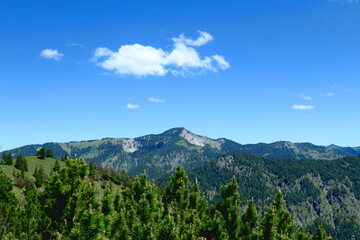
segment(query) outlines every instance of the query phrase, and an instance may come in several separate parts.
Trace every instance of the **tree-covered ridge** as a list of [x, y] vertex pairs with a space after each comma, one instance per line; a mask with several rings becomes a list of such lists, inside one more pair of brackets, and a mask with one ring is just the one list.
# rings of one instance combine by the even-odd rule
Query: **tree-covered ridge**
[[177, 165], [181, 165], [187, 170], [191, 170], [199, 166], [212, 160], [218, 156], [225, 153], [235, 153], [250, 152], [267, 158], [322, 159], [334, 159], [358, 153], [355, 148], [350, 151], [348, 149], [330, 146], [329, 147], [319, 146], [308, 143], [294, 143], [283, 141], [267, 144], [263, 143], [253, 144], [240, 144], [224, 138], [218, 139], [213, 139], [203, 136], [197, 135], [183, 128], [174, 128], [159, 134], [153, 134], [131, 139], [127, 138], [107, 138], [99, 140], [59, 143], [46, 143], [42, 145], [27, 145], [10, 151], [16, 155], [32, 156], [37, 151], [41, 151], [43, 157], [45, 153], [45, 149], [51, 149], [54, 156], [58, 159], [65, 155], [79, 157], [85, 160], [89, 163], [94, 162], [100, 165], [105, 165], [120, 170], [124, 170], [130, 174], [135, 175], [141, 174], [145, 168], [150, 178], [156, 178], [165, 173], [175, 170]]
[[281, 190], [277, 191], [274, 202], [269, 206], [263, 217], [259, 218], [253, 201], [249, 202], [247, 207], [244, 211], [240, 209], [238, 186], [236, 179], [232, 177], [231, 182], [221, 188], [221, 202], [215, 205], [210, 205], [201, 195], [199, 185], [197, 181], [190, 187], [187, 175], [181, 167], [177, 167], [170, 179], [169, 187], [161, 193], [153, 182], [149, 182], [145, 173], [122, 187], [116, 194], [112, 194], [111, 185], [107, 186], [103, 194], [99, 194], [89, 166], [82, 160], [76, 158], [65, 160], [65, 166], [55, 173], [44, 183], [42, 192], [35, 189], [26, 192], [25, 201], [19, 202], [11, 190], [13, 186], [4, 173], [0, 171], [0, 239], [7, 239], [176, 239], [320, 239], [330, 239], [321, 227], [313, 235], [304, 232], [302, 228], [297, 226], [286, 209]]
[[[241, 154], [226, 154], [209, 163], [188, 172], [191, 181], [198, 179], [206, 197], [213, 202], [219, 201], [221, 197], [219, 193], [220, 186], [226, 184], [229, 178], [236, 176], [239, 186], [243, 190], [240, 198], [243, 204], [253, 198], [262, 214], [265, 207], [270, 204], [278, 186], [284, 191], [287, 207], [291, 212], [297, 224], [302, 224], [308, 231], [314, 231], [319, 223], [324, 224], [328, 232], [337, 239], [349, 239], [353, 233], [358, 239], [360, 235], [360, 219], [359, 215], [360, 203], [360, 157], [347, 157], [331, 161], [327, 160], [295, 159], [267, 159], [252, 154], [245, 153]], [[166, 183], [166, 177], [161, 177], [157, 182], [163, 187]]]

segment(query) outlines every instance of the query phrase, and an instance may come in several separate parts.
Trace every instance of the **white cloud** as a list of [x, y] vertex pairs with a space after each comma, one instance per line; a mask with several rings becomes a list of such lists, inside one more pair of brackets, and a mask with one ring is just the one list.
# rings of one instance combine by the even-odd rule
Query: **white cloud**
[[98, 62], [97, 65], [107, 70], [113, 71], [117, 74], [124, 75], [146, 76], [150, 75], [155, 76], [163, 76], [169, 73], [176, 75], [181, 75], [185, 76], [188, 73], [201, 72], [210, 70], [211, 71], [216, 72], [220, 69], [224, 70], [230, 67], [229, 63], [225, 60], [223, 56], [217, 55], [200, 57], [198, 52], [192, 46], [200, 47], [214, 38], [208, 33], [199, 31], [200, 36], [194, 40], [187, 38], [182, 34], [177, 38], [173, 38], [174, 45], [172, 51], [168, 52], [160, 48], [155, 48], [151, 46], [144, 46], [140, 44], [126, 45], [122, 45], [116, 53], [107, 48], [103, 47], [97, 48], [92, 59], [94, 62]]
[[329, 97], [331, 97], [335, 95], [333, 92], [327, 92], [329, 93], [322, 94], [322, 96]]
[[159, 103], [163, 103], [166, 101], [163, 99], [158, 99], [153, 97], [149, 97], [148, 100], [149, 101]]
[[307, 110], [314, 109], [315, 107], [311, 105], [294, 105], [293, 104], [292, 109], [299, 110]]
[[176, 43], [180, 42], [183, 43], [184, 43], [189, 46], [196, 46], [198, 47], [204, 45], [210, 41], [213, 40], [213, 36], [206, 32], [198, 31], [200, 35], [196, 40], [193, 40], [185, 37], [184, 34], [182, 34], [178, 37], [180, 38], [173, 38], [172, 40]]
[[135, 109], [140, 108], [140, 106], [136, 104], [128, 103], [126, 106], [126, 108], [131, 109]]
[[65, 54], [59, 53], [61, 52], [57, 52], [59, 51], [55, 49], [45, 49], [41, 51], [40, 56], [47, 59], [52, 59], [57, 61], [61, 59], [64, 55]]
[[311, 96], [303, 94], [298, 95], [304, 100], [309, 100], [307, 101], [312, 100], [314, 99], [311, 97]]

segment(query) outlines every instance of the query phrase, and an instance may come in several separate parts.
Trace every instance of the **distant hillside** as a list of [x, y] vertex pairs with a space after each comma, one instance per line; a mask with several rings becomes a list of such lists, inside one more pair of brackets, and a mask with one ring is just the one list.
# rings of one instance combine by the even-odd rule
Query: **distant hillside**
[[330, 145], [326, 148], [331, 148], [339, 150], [347, 153], [353, 155], [360, 155], [360, 147], [343, 147], [332, 144], [333, 145]]
[[218, 139], [213, 139], [203, 136], [197, 135], [183, 128], [174, 128], [159, 134], [154, 134], [132, 139], [128, 138], [109, 138], [97, 140], [62, 143], [47, 143], [40, 145], [29, 145], [10, 150], [15, 156], [19, 154], [30, 156], [34, 155], [37, 149], [41, 147], [52, 150], [56, 158], [60, 158], [62, 155], [67, 154], [71, 156], [77, 156], [89, 162], [94, 162], [105, 166], [109, 166], [120, 170], [124, 170], [133, 175], [141, 174], [145, 169], [151, 178], [157, 178], [162, 174], [173, 170], [177, 165], [181, 165], [186, 169], [192, 169], [210, 161], [220, 155], [226, 153], [233, 153], [250, 152], [267, 158], [322, 159], [334, 159], [345, 156], [357, 154], [339, 148], [319, 146], [314, 145], [310, 143], [294, 143], [283, 141], [267, 144], [263, 143], [243, 145], [224, 138]]
[[[360, 157], [346, 157], [333, 161], [304, 159], [300, 161], [296, 159], [268, 159], [244, 152], [243, 154], [226, 154], [206, 164], [187, 172], [193, 183], [197, 179], [201, 186], [207, 199], [219, 201], [219, 189], [235, 175], [239, 185], [240, 197], [244, 206], [252, 197], [262, 211], [271, 201], [276, 190], [279, 185], [285, 196], [288, 208], [298, 225], [301, 224], [311, 231], [315, 231], [315, 225], [323, 224], [334, 239], [350, 239], [353, 233], [358, 240], [360, 236]], [[165, 186], [168, 175], [165, 175], [156, 181], [161, 186]]]
[[[33, 185], [35, 181], [34, 172], [38, 169], [42, 168], [44, 171], [44, 182], [55, 173], [53, 169], [56, 161], [58, 161], [60, 168], [65, 167], [65, 162], [61, 161], [51, 158], [39, 159], [35, 156], [27, 156], [26, 159], [28, 167], [28, 171], [24, 171], [24, 177], [23, 179], [21, 175], [21, 171], [15, 167], [16, 159], [13, 160], [13, 165], [6, 165], [0, 164], [0, 171], [4, 172], [7, 177], [11, 180], [14, 186], [13, 191], [21, 200], [24, 196], [23, 189], [27, 187], [23, 180], [26, 179], [30, 180], [31, 184]], [[107, 167], [104, 168], [95, 164], [91, 166], [93, 178], [92, 181], [96, 182], [96, 186], [99, 191], [99, 195], [103, 194], [103, 187], [111, 183], [113, 193], [116, 193], [121, 187], [119, 186], [127, 186], [131, 183], [133, 178], [124, 172], [118, 172], [114, 169]]]

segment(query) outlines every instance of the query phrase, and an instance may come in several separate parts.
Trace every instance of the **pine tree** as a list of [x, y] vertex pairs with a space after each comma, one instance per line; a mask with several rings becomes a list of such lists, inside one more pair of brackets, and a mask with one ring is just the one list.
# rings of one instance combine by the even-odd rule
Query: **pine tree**
[[13, 159], [12, 154], [10, 151], [7, 156], [7, 165], [13, 165]]
[[46, 152], [46, 157], [49, 158], [54, 158], [54, 155], [52, 150], [51, 149], [47, 149]]
[[313, 236], [313, 238], [311, 239], [316, 240], [326, 240], [330, 239], [328, 238], [325, 230], [323, 226], [321, 226], [317, 228], [317, 230]]
[[53, 168], [54, 173], [55, 172], [59, 172], [61, 166], [60, 165], [59, 161], [57, 160], [56, 160], [54, 165]]
[[245, 212], [241, 217], [240, 233], [241, 239], [248, 240], [254, 240], [258, 239], [258, 232], [257, 234], [258, 228], [258, 216], [254, 200], [250, 200], [249, 203]]
[[41, 187], [44, 183], [46, 179], [46, 175], [45, 173], [42, 165], [39, 166], [41, 167], [36, 167], [33, 175], [35, 179], [35, 183], [36, 187]]
[[237, 239], [239, 238], [240, 226], [240, 202], [239, 198], [238, 185], [235, 177], [233, 177], [228, 185], [224, 186], [221, 187], [220, 192], [222, 200], [221, 212], [225, 221], [225, 228], [226, 228], [229, 235], [229, 239]]
[[96, 190], [90, 183], [88, 177], [88, 166], [83, 160], [77, 158], [66, 161], [66, 167], [60, 169], [59, 174], [55, 174], [45, 186], [40, 198], [41, 202], [44, 207], [44, 210], [48, 217], [52, 219], [52, 227], [54, 231], [58, 231], [63, 235], [68, 235], [76, 226], [89, 209], [89, 205], [91, 204], [93, 209], [99, 209], [99, 204], [94, 196], [95, 196]]
[[41, 147], [43, 148], [41, 148], [37, 151], [36, 156], [40, 159], [45, 159], [46, 157], [46, 152], [45, 148]]
[[221, 213], [217, 210], [215, 210], [214, 215], [205, 222], [203, 230], [201, 232], [201, 236], [205, 237], [205, 238], [210, 240], [211, 239], [215, 240], [220, 239], [229, 239], [228, 233], [225, 226], [225, 222]]
[[12, 232], [14, 233], [16, 231], [17, 221], [18, 223], [19, 204], [17, 199], [12, 191], [12, 184], [10, 179], [0, 170], [0, 239], [3, 239], [7, 235]]
[[5, 153], [7, 152], [3, 152], [2, 157], [2, 159], [1, 164], [6, 165], [13, 165], [13, 159], [12, 154], [11, 152]]
[[27, 161], [25, 157], [21, 155], [18, 155], [16, 159], [15, 168], [16, 168], [22, 171], [28, 171], [28, 166]]
[[275, 199], [275, 202], [270, 206], [266, 212], [262, 222], [262, 227], [263, 237], [265, 240], [270, 239], [288, 238], [290, 239], [294, 238], [295, 232], [295, 226], [291, 216], [289, 212], [285, 210], [285, 202], [282, 193], [280, 189], [278, 189]]

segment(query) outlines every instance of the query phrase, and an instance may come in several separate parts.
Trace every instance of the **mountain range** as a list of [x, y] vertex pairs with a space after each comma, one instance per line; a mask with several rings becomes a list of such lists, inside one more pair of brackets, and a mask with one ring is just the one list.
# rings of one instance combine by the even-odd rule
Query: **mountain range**
[[56, 158], [60, 158], [62, 155], [77, 156], [89, 162], [94, 162], [105, 166], [109, 166], [119, 170], [124, 170], [133, 175], [141, 174], [144, 170], [149, 174], [150, 178], [156, 178], [165, 173], [172, 171], [177, 165], [181, 165], [187, 170], [193, 169], [225, 153], [236, 153], [249, 152], [269, 159], [280, 158], [305, 159], [324, 159], [331, 160], [346, 156], [360, 154], [360, 147], [340, 147], [335, 145], [325, 146], [319, 146], [309, 143], [294, 143], [286, 141], [281, 141], [268, 144], [267, 143], [249, 144], [241, 144], [225, 138], [213, 139], [195, 134], [184, 128], [174, 128], [159, 134], [153, 134], [135, 138], [105, 138], [100, 140], [80, 141], [63, 143], [51, 142], [51, 143], [28, 145], [10, 150], [15, 156], [19, 154], [27, 156], [33, 156], [39, 148], [43, 147], [52, 150]]
[[225, 138], [213, 139], [195, 134], [184, 128], [174, 128], [159, 134], [153, 134], [135, 138], [106, 138], [98, 140], [28, 145], [10, 150], [14, 156], [21, 154], [27, 156], [34, 156], [37, 150], [42, 147], [52, 150], [56, 158], [66, 155], [79, 157], [90, 163], [93, 162], [101, 165], [123, 170], [132, 175], [138, 175], [146, 171], [151, 179], [156, 179], [158, 186], [165, 187], [171, 173], [179, 164], [185, 168], [192, 182], [198, 180], [204, 195], [209, 200], [215, 202], [219, 201], [219, 192], [221, 185], [227, 184], [234, 175], [240, 187], [240, 198], [244, 206], [250, 199], [254, 199], [261, 213], [272, 200], [277, 188], [280, 187], [284, 193], [288, 208], [292, 214], [298, 225], [303, 225], [308, 231], [314, 231], [316, 226], [322, 224], [335, 239], [348, 239], [353, 235], [359, 239], [360, 234], [360, 147], [320, 146], [309, 143], [294, 143], [286, 141], [282, 141], [271, 143], [241, 144]]

